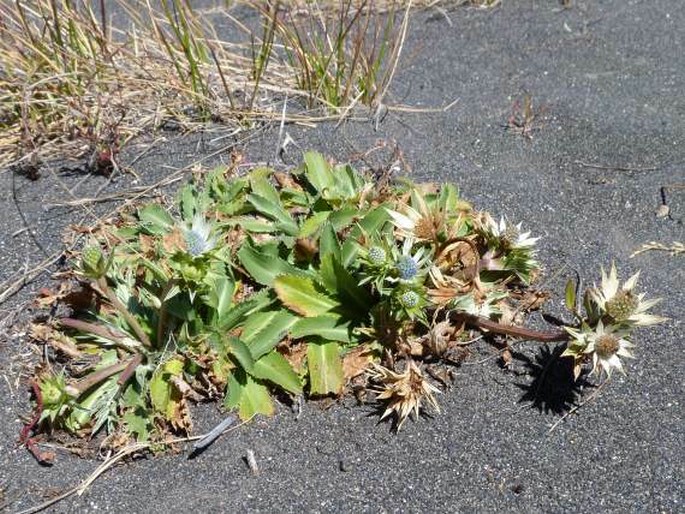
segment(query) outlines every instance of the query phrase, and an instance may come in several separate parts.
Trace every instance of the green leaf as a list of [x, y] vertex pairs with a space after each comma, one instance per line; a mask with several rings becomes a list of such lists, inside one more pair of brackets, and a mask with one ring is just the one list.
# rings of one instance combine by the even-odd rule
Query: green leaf
[[267, 380], [294, 394], [300, 394], [302, 391], [302, 384], [300, 379], [293, 369], [289, 362], [279, 352], [273, 351], [258, 359], [255, 364], [252, 375], [260, 379]]
[[309, 237], [313, 235], [322, 225], [329, 217], [332, 211], [321, 211], [314, 214], [306, 219], [302, 224], [299, 231], [298, 237], [303, 238]]
[[244, 216], [239, 216], [230, 219], [228, 222], [229, 225], [235, 225], [248, 232], [255, 233], [272, 233], [278, 230], [273, 221], [266, 221], [255, 219], [254, 217]]
[[199, 210], [197, 205], [196, 198], [197, 192], [195, 186], [191, 184], [186, 184], [180, 191], [178, 195], [179, 201], [179, 207], [184, 219], [188, 220], [192, 219], [193, 215]]
[[226, 339], [227, 346], [230, 348], [232, 354], [238, 362], [248, 373], [252, 373], [254, 365], [254, 359], [247, 344], [238, 338], [229, 335]]
[[126, 425], [129, 432], [136, 435], [136, 440], [140, 442], [145, 441], [149, 438], [149, 432], [151, 427], [150, 422], [150, 415], [146, 410], [140, 407], [138, 407], [124, 414], [123, 420]]
[[232, 329], [240, 324], [245, 316], [249, 314], [266, 308], [272, 301], [268, 294], [269, 289], [263, 289], [256, 294], [234, 306], [223, 316], [218, 321], [218, 325], [224, 332]]
[[298, 234], [299, 230], [296, 222], [294, 221], [289, 212], [284, 209], [279, 200], [276, 203], [255, 193], [248, 195], [248, 200], [259, 213], [277, 222], [282, 231], [289, 235], [294, 236]]
[[255, 281], [262, 285], [271, 286], [277, 276], [287, 274], [302, 274], [299, 270], [280, 257], [274, 256], [261, 252], [248, 243], [237, 252], [238, 257], [242, 265]]
[[334, 168], [333, 173], [335, 181], [335, 191], [338, 197], [344, 199], [350, 199], [354, 198], [360, 194], [363, 182], [357, 172], [348, 164], [345, 165], [339, 165]]
[[163, 234], [169, 231], [174, 225], [174, 221], [170, 214], [158, 204], [151, 204], [141, 208], [138, 212], [138, 216], [145, 229], [154, 234]]
[[150, 382], [150, 396], [154, 409], [161, 413], [166, 417], [175, 410], [172, 400], [173, 384], [170, 379], [175, 376], [180, 376], [183, 370], [183, 360], [176, 358], [167, 361], [156, 371]]
[[349, 226], [355, 219], [363, 214], [363, 210], [361, 213], [358, 208], [352, 207], [344, 207], [340, 209], [335, 211], [330, 215], [329, 219], [335, 230], [339, 231]]
[[237, 369], [229, 378], [228, 383], [228, 392], [224, 402], [226, 407], [230, 409], [238, 409], [239, 416], [243, 420], [247, 420], [258, 414], [263, 414], [269, 416], [273, 415], [274, 411], [274, 407], [267, 388], [242, 371]]
[[290, 336], [295, 339], [302, 338], [309, 336], [319, 336], [324, 339], [331, 341], [336, 341], [348, 343], [352, 341], [352, 333], [349, 321], [342, 320], [340, 316], [326, 315], [306, 318], [299, 318], [293, 325], [290, 330]]
[[368, 234], [373, 234], [380, 230], [385, 223], [390, 219], [386, 209], [386, 204], [383, 204], [368, 212], [359, 222], [357, 226], [353, 229], [343, 245], [342, 252], [342, 262], [345, 267], [349, 267], [357, 255], [359, 248], [359, 244], [357, 240], [363, 233]]
[[273, 174], [273, 170], [263, 167], [253, 170], [250, 174], [249, 179], [252, 192], [262, 197], [273, 204], [280, 204], [280, 196], [277, 190], [269, 181], [267, 177], [271, 176]]
[[286, 334], [288, 330], [299, 318], [284, 310], [279, 311], [259, 312], [252, 315], [248, 318], [243, 327], [243, 340], [248, 346], [253, 357], [256, 359], [269, 352], [281, 341]]
[[216, 310], [218, 319], [222, 318], [228, 313], [232, 306], [235, 289], [235, 283], [226, 277], [221, 277], [215, 280], [206, 299], [208, 305]]
[[565, 303], [568, 310], [575, 313], [576, 307], [576, 284], [573, 279], [569, 279], [566, 284], [565, 289]]
[[335, 181], [333, 174], [328, 163], [321, 154], [317, 152], [309, 151], [304, 154], [305, 166], [305, 175], [312, 186], [323, 196], [325, 192], [329, 191], [334, 187]]
[[344, 378], [341, 358], [338, 344], [333, 342], [329, 343], [320, 343], [310, 342], [308, 345], [307, 356], [310, 380], [310, 392], [314, 395], [341, 394], [344, 384]]
[[323, 283], [329, 292], [337, 298], [341, 302], [343, 309], [354, 317], [366, 317], [371, 307], [372, 299], [367, 290], [358, 284], [358, 280], [346, 269], [342, 265], [336, 257], [332, 254], [328, 254], [323, 257], [321, 263], [320, 272]]
[[321, 315], [332, 311], [340, 306], [338, 302], [316, 290], [314, 284], [311, 279], [303, 277], [290, 275], [281, 275], [274, 280], [273, 286], [279, 299], [286, 306], [295, 312], [306, 317]]
[[319, 251], [321, 256], [326, 257], [330, 255], [334, 256], [339, 259], [341, 252], [341, 246], [336, 233], [331, 223], [326, 222], [323, 226], [319, 243]]

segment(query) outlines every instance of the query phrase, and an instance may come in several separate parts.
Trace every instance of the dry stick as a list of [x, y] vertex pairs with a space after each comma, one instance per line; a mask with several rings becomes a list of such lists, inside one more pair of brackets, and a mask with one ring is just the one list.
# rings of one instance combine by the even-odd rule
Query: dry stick
[[611, 166], [599, 165], [588, 163], [578, 160], [573, 163], [586, 167], [590, 168], [606, 170], [629, 171], [650, 171], [659, 169], [659, 167], [635, 167], [615, 166]]
[[552, 427], [549, 429], [548, 434], [557, 428], [559, 424], [572, 414], [579, 410], [580, 408], [596, 398], [601, 390], [609, 381], [609, 378], [601, 384], [596, 389], [591, 396], [590, 396], [584, 401], [575, 406], [566, 413], [558, 420], [554, 423]]
[[[135, 452], [149, 448], [151, 445], [160, 443], [135, 443], [122, 449], [115, 455], [107, 458], [104, 462], [97, 467], [92, 474], [79, 484], [69, 489], [60, 495], [34, 507], [21, 511], [16, 514], [34, 514], [43, 510], [75, 494], [82, 495], [91, 484], [118, 461]], [[173, 439], [162, 442], [165, 445], [169, 445], [205, 439], [208, 434]], [[226, 429], [224, 433], [233, 431], [249, 422], [251, 418], [242, 423]]]
[[31, 282], [45, 271], [62, 257], [63, 253], [62, 251], [58, 251], [42, 261], [33, 269], [25, 273], [20, 277], [16, 279], [11, 279], [0, 285], [0, 290], [5, 289], [0, 295], [0, 305], [19, 291], [24, 286]]

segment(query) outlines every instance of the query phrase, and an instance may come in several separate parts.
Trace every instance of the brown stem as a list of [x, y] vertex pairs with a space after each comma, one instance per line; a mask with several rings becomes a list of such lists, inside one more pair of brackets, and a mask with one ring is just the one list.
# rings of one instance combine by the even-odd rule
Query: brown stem
[[533, 340], [548, 343], [546, 342], [568, 341], [570, 336], [566, 331], [546, 332], [538, 331], [522, 327], [509, 325], [504, 325], [484, 317], [469, 314], [465, 313], [452, 311], [450, 314], [459, 320], [481, 329], [496, 333], [520, 338], [528, 340]]
[[123, 316], [127, 323], [134, 332], [142, 344], [148, 348], [152, 348], [152, 345], [149, 338], [140, 325], [127, 308], [119, 299], [106, 282], [106, 277], [101, 277], [97, 280], [97, 284], [103, 293], [119, 313]]
[[133, 374], [138, 366], [142, 361], [142, 354], [138, 354], [129, 361], [127, 366], [117, 380], [117, 384], [121, 387], [123, 387]]
[[30, 452], [39, 463], [45, 465], [50, 465], [53, 463], [55, 456], [54, 452], [46, 451], [41, 451], [36, 442], [35, 438], [30, 436], [40, 420], [43, 410], [43, 402], [41, 390], [37, 382], [32, 379], [31, 385], [36, 403], [35, 414], [31, 420], [21, 429], [19, 440], [20, 444], [25, 445]]
[[128, 360], [119, 362], [93, 372], [86, 377], [70, 387], [77, 397], [81, 395], [92, 387], [115, 374], [124, 370], [139, 358], [141, 356], [136, 356]]

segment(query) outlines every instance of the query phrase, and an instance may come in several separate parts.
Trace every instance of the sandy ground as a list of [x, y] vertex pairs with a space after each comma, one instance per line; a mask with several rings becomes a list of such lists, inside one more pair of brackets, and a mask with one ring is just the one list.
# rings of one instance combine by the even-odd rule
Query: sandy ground
[[[641, 268], [641, 287], [664, 300], [659, 311], [671, 321], [639, 333], [637, 359], [629, 363], [627, 377], [620, 376], [549, 434], [549, 429], [571, 404], [588, 398], [594, 389], [560, 390], [540, 377], [548, 353], [532, 342], [520, 344], [510, 371], [499, 368], [485, 345], [459, 370], [453, 387], [439, 398], [443, 413], [407, 423], [397, 436], [367, 406], [306, 404], [299, 420], [285, 405], [273, 419], [260, 420], [219, 440], [210, 450], [192, 461], [183, 453], [127, 463], [103, 476], [84, 495], [56, 504], [52, 512], [636, 512], [679, 512], [685, 508], [683, 413], [683, 317], [685, 303], [683, 258], [652, 252], [628, 258], [645, 241], [684, 241], [685, 189], [666, 194], [672, 217], [657, 218], [661, 186], [685, 183], [684, 12], [680, 0], [636, 0], [574, 1], [572, 9], [562, 10], [556, 1], [505, 1], [494, 11], [463, 9], [418, 14], [413, 21], [402, 65], [393, 88], [393, 101], [426, 109], [459, 100], [450, 111], [435, 113], [390, 112], [375, 131], [372, 122], [286, 129], [301, 148], [314, 148], [343, 159], [380, 141], [396, 142], [416, 179], [454, 181], [476, 206], [521, 221], [538, 236], [549, 287], [561, 293], [564, 273], [577, 268], [587, 283], [598, 280], [599, 267], [615, 260], [624, 277]], [[46, 274], [1, 306], [6, 328], [0, 347], [0, 487], [12, 513], [35, 505], [84, 479], [99, 463], [61, 453], [53, 468], [41, 468], [16, 442], [28, 396], [20, 374], [25, 352], [21, 324], [7, 325], [32, 313], [15, 309], [50, 280]], [[93, 211], [51, 205], [94, 195], [105, 179], [47, 170], [37, 182], [0, 171], [0, 281], [60, 249], [65, 226], [113, 210], [118, 203], [96, 204]], [[174, 169], [223, 148], [211, 135], [175, 139], [168, 133], [168, 141], [136, 162], [141, 184], [151, 184]], [[514, 101], [529, 93], [538, 112], [530, 139], [504, 129]], [[279, 131], [267, 130], [237, 144], [251, 161], [275, 160]], [[213, 406], [197, 412], [198, 434], [222, 418]], [[101, 195], [133, 187], [128, 176], [109, 184]], [[253, 477], [242, 458], [254, 450], [261, 473]], [[296, 163], [299, 151], [293, 144], [286, 159]], [[227, 149], [206, 162], [214, 165], [227, 157]], [[25, 226], [18, 208], [35, 235], [16, 232]], [[558, 294], [547, 309], [554, 311], [562, 304]], [[130, 147], [129, 159], [143, 148]]]

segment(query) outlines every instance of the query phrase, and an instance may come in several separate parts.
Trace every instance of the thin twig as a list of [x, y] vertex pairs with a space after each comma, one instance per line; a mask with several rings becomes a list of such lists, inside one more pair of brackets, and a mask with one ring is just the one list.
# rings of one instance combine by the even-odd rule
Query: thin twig
[[600, 165], [588, 163], [578, 160], [573, 163], [590, 168], [606, 170], [629, 171], [651, 171], [659, 169], [659, 167], [638, 167], [616, 166], [612, 166]]
[[[154, 445], [156, 446], [160, 444], [168, 446], [204, 439], [208, 434], [171, 439], [160, 442], [155, 442], [135, 443], [124, 448], [114, 455], [109, 457], [92, 472], [85, 480], [56, 497], [36, 506], [21, 511], [16, 514], [34, 514], [43, 510], [75, 494], [82, 495], [92, 483], [115, 464], [127, 456], [138, 451], [145, 450]], [[233, 431], [250, 422], [251, 418], [239, 424], [226, 429], [224, 433]]]
[[608, 377], [603, 383], [598, 386], [595, 390], [588, 398], [572, 408], [553, 424], [553, 426], [549, 429], [548, 434], [555, 430], [559, 424], [572, 414], [579, 410], [580, 408], [596, 398], [602, 389], [610, 380]]

